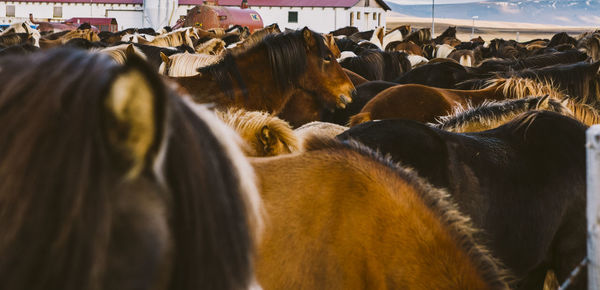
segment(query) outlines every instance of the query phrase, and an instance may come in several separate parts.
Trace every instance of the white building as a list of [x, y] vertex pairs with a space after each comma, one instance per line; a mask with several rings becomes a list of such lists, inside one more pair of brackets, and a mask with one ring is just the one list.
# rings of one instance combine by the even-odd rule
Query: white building
[[60, 22], [73, 17], [112, 17], [117, 19], [119, 29], [130, 27], [141, 27], [143, 16], [143, 0], [54, 0], [50, 1], [38, 0], [15, 1], [5, 0], [0, 0], [0, 24], [8, 24], [17, 21], [29, 20], [29, 14], [32, 14], [37, 21], [45, 21]]
[[[54, 21], [58, 22], [75, 17], [112, 17], [117, 19], [119, 29], [131, 27], [150, 27], [159, 28], [166, 25], [172, 25], [181, 17], [186, 15], [188, 10], [197, 5], [203, 4], [204, 0], [49, 0], [27, 0], [23, 1], [7, 0], [0, 0], [0, 24], [6, 24], [18, 21], [27, 20], [30, 13], [39, 21]], [[318, 32], [327, 32], [347, 26], [355, 26], [361, 31], [373, 29], [378, 26], [385, 26], [385, 11], [391, 10], [383, 0], [248, 0], [248, 5], [260, 14], [265, 25], [276, 23], [283, 29], [287, 28], [296, 29], [306, 26]], [[242, 0], [221, 0], [217, 3], [222, 6], [240, 6]]]
[[[250, 8], [258, 12], [262, 18], [265, 25], [276, 23], [283, 29], [285, 28], [296, 29], [306, 26], [315, 31], [325, 33], [340, 28], [348, 26], [355, 26], [361, 31], [373, 29], [379, 26], [385, 26], [386, 21], [385, 17], [386, 11], [391, 10], [387, 4], [382, 0], [247, 0]], [[186, 15], [187, 11], [196, 5], [202, 4], [202, 0], [179, 0], [179, 7], [176, 12], [179, 15]], [[243, 0], [219, 0], [218, 4], [222, 6], [234, 6], [239, 7]]]

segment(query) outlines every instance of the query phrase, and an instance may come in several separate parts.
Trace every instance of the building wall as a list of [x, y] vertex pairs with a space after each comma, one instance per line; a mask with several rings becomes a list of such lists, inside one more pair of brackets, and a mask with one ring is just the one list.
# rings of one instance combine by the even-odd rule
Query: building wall
[[[28, 19], [31, 12], [36, 20], [51, 21], [55, 21], [59, 22], [74, 17], [107, 17], [113, 12], [123, 11], [130, 12], [136, 12], [141, 13], [142, 9], [142, 5], [138, 4], [115, 4], [63, 3], [47, 2], [49, 3], [27, 2], [0, 2], [0, 22], [5, 23], [9, 23], [15, 21], [20, 21]], [[126, 17], [136, 15], [136, 13], [126, 13], [116, 18], [120, 30], [122, 25], [136, 25], [133, 27], [142, 27], [142, 22], [141, 15], [132, 19]], [[6, 5], [15, 5], [15, 17], [6, 17]], [[54, 17], [54, 7], [62, 7], [62, 17]]]

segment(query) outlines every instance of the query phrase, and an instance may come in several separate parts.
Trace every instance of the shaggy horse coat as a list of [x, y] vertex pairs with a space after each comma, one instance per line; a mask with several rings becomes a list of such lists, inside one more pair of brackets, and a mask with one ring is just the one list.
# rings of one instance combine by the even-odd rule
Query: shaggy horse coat
[[[384, 154], [390, 154], [393, 160], [414, 168], [418, 173], [436, 186], [447, 188], [461, 210], [470, 216], [477, 227], [485, 230], [482, 234], [489, 242], [492, 253], [505, 263], [520, 281], [517, 285], [521, 289], [542, 289], [547, 270], [553, 269], [559, 281], [563, 282], [586, 254], [586, 234], [585, 201], [586, 197], [585, 136], [586, 126], [575, 120], [552, 112], [534, 112], [527, 113], [500, 127], [485, 132], [455, 134], [432, 128], [424, 124], [407, 120], [386, 120], [365, 123], [352, 128], [337, 137], [342, 140], [354, 139]], [[574, 289], [585, 289], [586, 274], [584, 270], [576, 279]]]
[[305, 153], [252, 159], [259, 182], [268, 220], [262, 242], [258, 249], [256, 271], [259, 284], [266, 289], [507, 289], [502, 274], [495, 262], [472, 237], [473, 230], [448, 199], [445, 193], [430, 186], [411, 171], [390, 162], [374, 152], [352, 142], [342, 144], [330, 139], [313, 139], [307, 140]]
[[192, 108], [166, 88], [157, 74], [141, 60], [132, 57], [125, 65], [119, 65], [103, 54], [90, 54], [85, 51], [63, 49], [3, 60], [0, 64], [2, 87], [0, 91], [0, 138], [5, 141], [0, 143], [0, 241], [0, 282], [2, 288], [17, 290], [56, 289], [72, 290], [93, 289], [247, 289], [253, 279], [253, 240], [258, 237], [260, 225], [259, 210], [260, 200], [253, 181], [252, 170], [231, 137], [233, 133], [204, 108]]

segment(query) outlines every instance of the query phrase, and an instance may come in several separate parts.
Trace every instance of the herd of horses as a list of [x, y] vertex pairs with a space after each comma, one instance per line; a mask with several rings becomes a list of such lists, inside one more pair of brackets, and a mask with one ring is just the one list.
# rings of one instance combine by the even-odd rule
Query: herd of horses
[[276, 24], [251, 33], [244, 27], [205, 30], [194, 26], [175, 30], [131, 29], [96, 34], [86, 23], [76, 30], [42, 34], [25, 24], [16, 24], [0, 33], [0, 172], [0, 285], [7, 289], [400, 289], [543, 289], [571, 280], [570, 289], [587, 289], [586, 270], [571, 278], [570, 274], [586, 256], [586, 197], [585, 130], [600, 121], [600, 30], [573, 38], [565, 33], [526, 42], [499, 39], [459, 41], [453, 26], [434, 39], [428, 29], [414, 29], [406, 25], [387, 31], [382, 27], [361, 33], [353, 26], [322, 34], [307, 29], [281, 31]]

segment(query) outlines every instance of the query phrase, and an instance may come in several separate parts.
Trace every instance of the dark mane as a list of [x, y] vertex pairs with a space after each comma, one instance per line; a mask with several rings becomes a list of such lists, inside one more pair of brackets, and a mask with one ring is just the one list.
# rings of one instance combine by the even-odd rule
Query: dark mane
[[[234, 93], [234, 89], [231, 85], [235, 82], [245, 92], [246, 86], [236, 64], [236, 58], [243, 58], [246, 54], [261, 50], [265, 50], [269, 61], [269, 65], [272, 72], [274, 82], [280, 91], [284, 91], [296, 85], [296, 82], [305, 71], [307, 61], [306, 46], [301, 29], [290, 33], [271, 34], [265, 37], [259, 44], [236, 56], [228, 54], [219, 63], [198, 69], [201, 74], [211, 74], [222, 90], [227, 95], [232, 97]], [[312, 36], [315, 38], [319, 51], [320, 56], [325, 57], [329, 51], [325, 44], [322, 36], [311, 31]]]
[[513, 74], [519, 77], [545, 81], [551, 83], [560, 90], [562, 90], [572, 98], [578, 101], [592, 106], [597, 109], [600, 108], [600, 79], [598, 75], [598, 71], [600, 64], [599, 62], [593, 63], [580, 62], [571, 64], [550, 66], [536, 69], [526, 69]]
[[[0, 157], [2, 161], [0, 168], [0, 230], [2, 237], [0, 244], [0, 280], [3, 288], [19, 290], [52, 289], [76, 290], [85, 289], [154, 289], [161, 285], [168, 289], [239, 289], [247, 287], [252, 277], [252, 246], [238, 172], [235, 164], [207, 122], [194, 114], [179, 96], [168, 90], [154, 70], [142, 60], [131, 57], [124, 66], [116, 64], [106, 55], [71, 49], [57, 49], [20, 57], [7, 58], [0, 63], [0, 77], [4, 83], [0, 95], [0, 121], [5, 125], [0, 130]], [[104, 113], [109, 92], [117, 77], [132, 71], [139, 72], [146, 80], [154, 96], [152, 105], [159, 109], [151, 117], [156, 123], [156, 133], [141, 173], [131, 182], [123, 179], [127, 161], [117, 158], [106, 129], [115, 123]], [[134, 205], [134, 209], [150, 210], [151, 218], [123, 209], [123, 201]], [[158, 233], [161, 216], [167, 228]], [[164, 159], [157, 157], [165, 146]], [[167, 125], [170, 133], [164, 138]], [[174, 245], [167, 248], [166, 241]]]
[[567, 50], [569, 51], [538, 55], [519, 59], [489, 59], [484, 61], [477, 67], [472, 69], [478, 73], [503, 72], [514, 70], [516, 71], [528, 68], [538, 68], [560, 64], [566, 64], [584, 61], [587, 57], [586, 53], [576, 50]]
[[417, 175], [415, 171], [408, 169], [393, 161], [389, 156], [385, 157], [381, 154], [354, 140], [341, 141], [317, 136], [310, 136], [304, 143], [305, 151], [325, 150], [331, 152], [350, 151], [355, 152], [373, 161], [389, 168], [401, 179], [408, 183], [420, 195], [425, 205], [433, 211], [448, 230], [476, 267], [480, 271], [483, 278], [492, 289], [504, 289], [510, 277], [507, 271], [503, 269], [500, 261], [495, 259], [483, 245], [478, 243], [474, 235], [476, 231], [467, 217], [462, 215], [447, 193], [443, 190], [434, 187]]
[[406, 53], [402, 52], [385, 52], [378, 49], [369, 49], [361, 53], [356, 57], [351, 57], [343, 59], [340, 63], [341, 66], [354, 72], [371, 81], [376, 80], [382, 80], [391, 81], [411, 69], [411, 66]]

